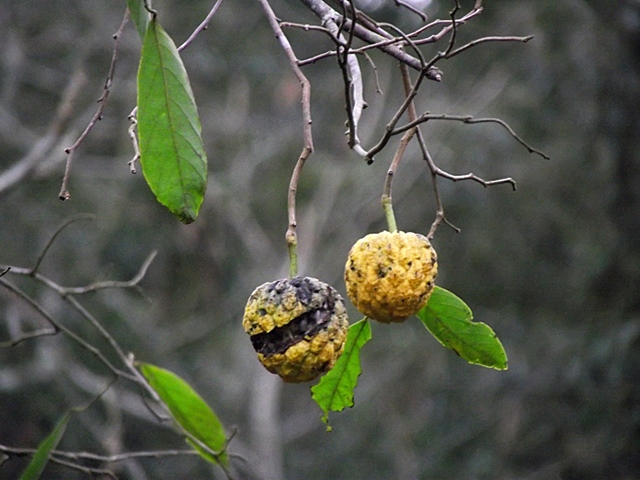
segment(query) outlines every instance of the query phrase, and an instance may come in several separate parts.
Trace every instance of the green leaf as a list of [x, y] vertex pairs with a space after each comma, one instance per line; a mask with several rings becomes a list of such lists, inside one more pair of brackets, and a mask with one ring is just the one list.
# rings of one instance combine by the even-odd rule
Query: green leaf
[[144, 38], [138, 76], [138, 108], [137, 115], [140, 155], [140, 161], [145, 179], [159, 202], [164, 205], [184, 223], [195, 221], [204, 198], [207, 178], [207, 161], [201, 136], [201, 127], [194, 98], [185, 68], [173, 41], [153, 17], [149, 24]]
[[227, 441], [222, 424], [215, 413], [197, 393], [180, 377], [169, 371], [147, 363], [142, 363], [137, 366], [143, 375], [169, 409], [174, 419], [179, 426], [213, 451], [222, 453], [214, 457], [193, 441], [186, 439], [204, 458], [213, 463], [218, 463], [228, 466], [228, 456], [224, 451]]
[[507, 355], [500, 341], [492, 329], [484, 323], [472, 321], [473, 317], [472, 311], [459, 297], [444, 289], [436, 286], [426, 306], [416, 314], [434, 337], [444, 346], [451, 349], [470, 363], [500, 370], [507, 370]]
[[70, 418], [70, 412], [66, 412], [58, 422], [52, 431], [41, 443], [35, 452], [31, 461], [22, 474], [19, 480], [37, 480], [41, 475], [49, 460], [50, 454], [58, 445], [65, 431], [68, 422]]
[[360, 356], [360, 350], [371, 338], [371, 329], [367, 317], [351, 325], [349, 329], [343, 353], [329, 372], [321, 378], [320, 382], [311, 388], [312, 397], [324, 412], [322, 419], [328, 425], [328, 411], [341, 411], [345, 408], [354, 406], [354, 390], [357, 384], [358, 378], [361, 373]]
[[145, 7], [144, 0], [127, 0], [127, 3], [131, 18], [137, 29], [141, 39], [144, 39], [147, 27], [149, 23], [149, 13]]

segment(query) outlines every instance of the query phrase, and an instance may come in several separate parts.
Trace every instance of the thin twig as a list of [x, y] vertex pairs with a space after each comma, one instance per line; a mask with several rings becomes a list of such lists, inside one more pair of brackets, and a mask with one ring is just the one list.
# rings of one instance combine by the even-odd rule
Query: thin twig
[[177, 48], [178, 52], [182, 52], [186, 48], [188, 47], [203, 30], [206, 30], [213, 17], [220, 6], [223, 0], [217, 0], [213, 7], [205, 18], [184, 43]]
[[438, 181], [438, 177], [441, 170], [434, 162], [426, 146], [426, 143], [419, 126], [417, 128], [418, 134], [417, 136], [422, 153], [425, 160], [430, 168], [433, 188], [436, 205], [436, 217], [433, 222], [427, 237], [430, 241], [434, 236], [439, 225], [443, 222], [451, 228], [458, 234], [461, 230], [448, 220], [445, 214], [442, 199], [439, 190]]
[[130, 288], [137, 287], [140, 282], [146, 275], [148, 269], [158, 253], [157, 251], [152, 251], [144, 261], [136, 275], [132, 279], [125, 281], [102, 281], [81, 287], [62, 287], [61, 293], [65, 295], [82, 294], [104, 289], [117, 288]]
[[[41, 315], [55, 329], [62, 332], [84, 349], [91, 353], [113, 373], [117, 376], [133, 381], [135, 381], [134, 377], [128, 373], [117, 368], [103, 355], [101, 351], [83, 339], [66, 327], [58, 322], [37, 302], [19, 288], [3, 278], [0, 278], [0, 284], [8, 290], [23, 300]], [[7, 342], [9, 347], [11, 342]]]
[[59, 330], [54, 328], [53, 329], [43, 328], [44, 329], [35, 330], [31, 332], [23, 334], [20, 336], [9, 341], [0, 342], [0, 348], [14, 347], [23, 342], [29, 340], [40, 337], [57, 335], [59, 332]]
[[367, 163], [371, 164], [374, 160], [374, 156], [382, 150], [397, 130], [395, 126], [401, 117], [407, 109], [417, 94], [417, 92], [425, 76], [424, 70], [421, 70], [417, 79], [410, 91], [401, 105], [387, 125], [384, 134], [377, 144], [368, 151], [366, 157]]
[[290, 182], [288, 193], [288, 226], [285, 236], [290, 259], [290, 277], [297, 276], [297, 231], [296, 208], [296, 195], [299, 176], [306, 160], [313, 151], [313, 140], [311, 124], [311, 85], [298, 64], [298, 60], [286, 36], [283, 32], [276, 16], [267, 0], [256, 0], [262, 5], [271, 27], [276, 37], [286, 54], [293, 72], [301, 83], [302, 93], [303, 137], [304, 146], [294, 168]]
[[443, 58], [447, 58], [447, 57], [454, 47], [457, 35], [457, 26], [455, 14], [461, 9], [460, 5], [459, 0], [455, 0], [455, 4], [449, 15], [450, 15], [451, 19], [451, 34], [449, 42], [446, 50], [443, 54]]
[[97, 110], [88, 125], [73, 145], [65, 149], [65, 153], [68, 155], [61, 187], [59, 195], [59, 199], [64, 201], [70, 198], [70, 194], [68, 185], [73, 157], [74, 153], [98, 121], [102, 119], [102, 115], [107, 103], [114, 77], [120, 39], [129, 18], [129, 10], [127, 9], [117, 32], [113, 35], [114, 43], [111, 62], [108, 74], [103, 88], [103, 92], [98, 102], [99, 105]]
[[334, 51], [328, 51], [303, 60], [298, 60], [298, 65], [302, 67], [316, 62], [323, 59], [338, 55], [338, 51], [332, 50]]
[[395, 4], [402, 7], [406, 8], [420, 17], [422, 21], [426, 21], [428, 20], [428, 16], [423, 12], [417, 9], [417, 8], [410, 4], [404, 1], [400, 0], [394, 0]]
[[380, 81], [377, 67], [373, 60], [369, 54], [365, 52], [364, 55], [366, 59], [370, 65], [374, 75], [376, 89], [376, 93], [380, 94], [384, 93], [380, 85]]
[[396, 135], [401, 133], [429, 120], [440, 120], [457, 121], [468, 124], [493, 123], [500, 125], [519, 143], [523, 146], [530, 152], [538, 155], [547, 160], [551, 158], [543, 152], [533, 147], [523, 140], [505, 121], [498, 118], [475, 118], [469, 115], [465, 115], [431, 114], [427, 112], [421, 116], [401, 127], [396, 128], [391, 131], [389, 135]]
[[[350, 11], [352, 16], [352, 27], [349, 31], [346, 41], [341, 33], [344, 26], [342, 23], [335, 32], [336, 27], [333, 21], [328, 20], [327, 25], [329, 29], [339, 40], [338, 51], [343, 53], [337, 56], [339, 66], [342, 72], [345, 89], [345, 106], [347, 113], [348, 137], [348, 146], [361, 156], [366, 156], [366, 151], [361, 147], [358, 132], [359, 121], [365, 104], [363, 96], [363, 88], [362, 75], [358, 60], [356, 55], [349, 53], [354, 37], [353, 29], [356, 24], [355, 19], [358, 12], [350, 0], [349, 3], [343, 3], [344, 12]], [[342, 19], [347, 19], [345, 14]]]
[[[389, 55], [406, 64], [416, 70], [420, 70], [421, 66], [420, 61], [396, 46], [388, 44], [384, 36], [370, 30], [356, 22], [354, 26], [349, 18], [344, 18], [344, 29], [349, 30], [352, 28], [355, 36], [367, 43], [374, 44], [381, 43], [377, 48]], [[323, 24], [329, 19], [333, 20], [336, 24], [340, 24], [343, 20], [341, 15], [321, 0], [301, 0], [308, 8], [322, 20]], [[441, 81], [442, 77], [442, 72], [429, 66], [425, 76], [430, 80]]]
[[532, 35], [523, 37], [509, 36], [490, 36], [477, 39], [470, 42], [461, 47], [447, 53], [446, 58], [450, 58], [471, 48], [482, 43], [493, 42], [520, 42], [525, 43], [529, 41], [535, 37]]
[[[72, 452], [53, 450], [50, 454], [60, 457], [62, 457], [77, 461], [80, 460], [89, 460], [104, 463], [116, 463], [138, 458], [157, 458], [183, 456], [196, 456], [200, 454], [194, 449], [190, 450], [165, 450], [149, 451], [129, 452], [105, 456], [87, 452]], [[4, 451], [2, 446], [0, 444], [0, 451]]]
[[[426, 144], [419, 125], [416, 125], [414, 128], [407, 130], [403, 136], [403, 139], [410, 135], [417, 132], [417, 137], [423, 156], [427, 162], [431, 173], [432, 182], [436, 205], [436, 218], [433, 223], [427, 238], [431, 239], [435, 233], [437, 226], [443, 221], [453, 228], [454, 230], [459, 231], [459, 229], [449, 222], [445, 217], [443, 205], [438, 185], [438, 170], [440, 170], [435, 164], [427, 149]], [[403, 82], [404, 95], [408, 98], [415, 89], [415, 86], [412, 86], [408, 69], [405, 65], [401, 65], [401, 70]], [[412, 99], [408, 106], [407, 113], [410, 121], [415, 121], [417, 114], [415, 104]]]
[[44, 258], [54, 241], [61, 232], [68, 226], [78, 221], [85, 220], [95, 220], [95, 215], [91, 214], [80, 214], [71, 217], [64, 221], [55, 231], [51, 236], [40, 254], [37, 258], [36, 264], [31, 270], [31, 275], [34, 275], [38, 270]]
[[[416, 132], [416, 128], [407, 130], [400, 141], [395, 154], [386, 175], [381, 202], [386, 216], [390, 232], [398, 230], [393, 212], [392, 197], [392, 182], [400, 162], [405, 154], [406, 148]], [[412, 86], [410, 81], [408, 67], [404, 64], [400, 64], [400, 68], [403, 80], [405, 95], [410, 95], [412, 91]], [[415, 115], [415, 108], [412, 101], [408, 107], [408, 113], [410, 118]]]
[[[86, 474], [93, 478], [97, 475], [105, 476], [105, 475], [115, 480], [118, 480], [116, 475], [111, 470], [98, 468], [89, 467], [64, 459], [67, 458], [72, 458], [73, 454], [69, 455], [70, 452], [64, 452], [53, 450], [49, 457], [49, 461]], [[21, 456], [33, 455], [38, 449], [24, 448], [19, 448], [11, 447], [0, 444], [0, 451], [6, 454], [20, 457]]]
[[418, 29], [409, 35], [412, 38], [419, 35], [425, 31], [437, 26], [444, 25], [444, 27], [437, 33], [424, 38], [415, 40], [415, 44], [418, 45], [433, 43], [437, 42], [450, 32], [451, 32], [453, 28], [466, 24], [469, 20], [478, 15], [482, 12], [482, 8], [478, 9], [474, 7], [469, 13], [457, 19], [446, 20], [440, 19], [434, 21]]

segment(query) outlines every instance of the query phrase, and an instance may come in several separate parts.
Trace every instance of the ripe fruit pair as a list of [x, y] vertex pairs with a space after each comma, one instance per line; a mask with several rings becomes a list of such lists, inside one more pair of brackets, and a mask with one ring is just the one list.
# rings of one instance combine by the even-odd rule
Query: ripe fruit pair
[[[264, 284], [255, 289], [246, 305], [243, 321], [244, 330], [251, 335], [251, 340], [261, 362], [270, 372], [279, 374], [285, 382], [303, 382], [308, 381], [329, 370], [342, 352], [348, 328], [348, 317], [342, 298], [332, 287], [316, 279], [297, 277]], [[413, 233], [383, 231], [368, 235], [356, 242], [349, 253], [344, 276], [349, 298], [360, 312], [373, 319], [385, 323], [402, 322], [417, 312], [426, 304], [433, 289], [437, 270], [437, 255], [426, 237]]]

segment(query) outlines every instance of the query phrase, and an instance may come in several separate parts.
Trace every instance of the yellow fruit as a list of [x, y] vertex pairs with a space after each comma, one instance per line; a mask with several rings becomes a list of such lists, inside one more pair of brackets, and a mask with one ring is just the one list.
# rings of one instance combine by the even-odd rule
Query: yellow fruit
[[276, 373], [286, 382], [306, 382], [329, 370], [342, 352], [349, 324], [347, 312], [342, 298], [333, 287], [314, 278], [307, 277], [289, 279], [284, 279], [264, 284], [256, 288], [248, 300], [243, 317], [243, 328], [250, 335], [253, 346], [257, 353], [259, 361], [272, 373]]
[[345, 280], [348, 296], [359, 311], [370, 318], [386, 323], [395, 322], [402, 322], [419, 311], [427, 302], [433, 290], [437, 269], [437, 254], [426, 237], [416, 233], [392, 232], [383, 231], [365, 236], [354, 244], [349, 254], [345, 269]]

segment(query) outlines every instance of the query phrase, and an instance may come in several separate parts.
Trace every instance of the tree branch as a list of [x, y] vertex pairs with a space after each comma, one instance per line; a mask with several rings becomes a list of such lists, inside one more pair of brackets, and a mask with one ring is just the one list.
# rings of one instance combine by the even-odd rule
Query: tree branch
[[288, 193], [288, 226], [285, 236], [290, 259], [290, 277], [297, 275], [297, 244], [296, 193], [300, 173], [307, 159], [314, 149], [311, 125], [311, 85], [298, 64], [298, 60], [287, 38], [282, 31], [276, 16], [267, 0], [256, 0], [262, 5], [271, 26], [281, 46], [285, 52], [292, 68], [302, 87], [303, 134], [304, 146], [294, 168], [290, 182]]
[[498, 118], [475, 118], [470, 115], [465, 115], [431, 114], [427, 112], [405, 125], [396, 129], [393, 129], [390, 135], [396, 135], [401, 133], [429, 120], [438, 120], [457, 121], [468, 124], [490, 123], [494, 123], [499, 125], [506, 129], [513, 138], [530, 152], [538, 155], [547, 160], [551, 158], [543, 152], [533, 147], [526, 142], [504, 121]]
[[[80, 346], [94, 356], [111, 371], [115, 375], [132, 381], [136, 381], [133, 376], [117, 368], [103, 355], [101, 351], [58, 322], [39, 304], [23, 291], [16, 286], [0, 277], [0, 284], [8, 290], [20, 298], [28, 304], [42, 316], [47, 322], [51, 324], [56, 331], [61, 331]], [[24, 340], [35, 337], [33, 334], [28, 334], [19, 339], [8, 342], [3, 342], [0, 346], [5, 347], [14, 346]]]
[[98, 121], [102, 119], [102, 115], [107, 103], [115, 73], [115, 69], [120, 39], [129, 18], [128, 8], [117, 31], [113, 36], [114, 40], [114, 45], [110, 67], [105, 83], [102, 94], [98, 101], [99, 105], [93, 117], [83, 132], [73, 145], [65, 149], [65, 153], [68, 155], [61, 187], [59, 195], [59, 199], [64, 201], [70, 198], [70, 193], [68, 188], [68, 184], [74, 153]]
[[213, 7], [205, 18], [188, 38], [184, 43], [177, 48], [178, 52], [181, 52], [190, 45], [201, 32], [207, 29], [210, 22], [220, 6], [223, 0], [217, 0]]
[[[321, 0], [301, 0], [303, 4], [319, 17], [324, 25], [329, 21], [334, 21], [337, 25], [343, 23], [346, 30], [353, 30], [353, 34], [358, 38], [370, 44], [379, 44], [377, 48], [405, 64], [416, 70], [421, 70], [422, 66], [419, 60], [403, 51], [401, 48], [389, 43], [385, 37], [366, 28], [360, 24], [342, 16]], [[426, 78], [436, 81], [441, 81], [442, 77], [442, 72], [438, 69], [432, 66], [427, 66]]]

